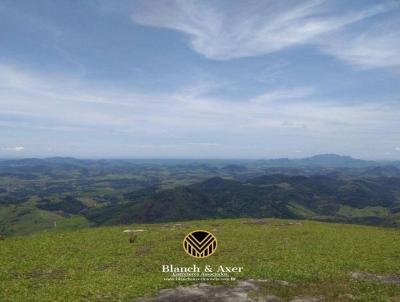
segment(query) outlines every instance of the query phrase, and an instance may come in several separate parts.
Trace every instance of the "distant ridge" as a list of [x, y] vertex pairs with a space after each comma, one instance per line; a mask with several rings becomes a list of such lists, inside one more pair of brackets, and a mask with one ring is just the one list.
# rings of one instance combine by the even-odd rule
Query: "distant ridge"
[[271, 159], [262, 161], [265, 165], [269, 166], [292, 167], [317, 166], [322, 167], [337, 167], [358, 168], [372, 166], [381, 165], [381, 162], [358, 159], [348, 156], [333, 154], [320, 154], [313, 156], [309, 157], [300, 159], [290, 159], [286, 158], [276, 159]]
[[[246, 173], [250, 169], [277, 169], [275, 173], [288, 172], [288, 169], [292, 169], [292, 174], [300, 173], [301, 174], [309, 170], [317, 169], [321, 170], [340, 169], [370, 169], [372, 174], [376, 176], [387, 176], [394, 175], [398, 176], [400, 172], [400, 161], [378, 161], [357, 159], [350, 156], [334, 154], [320, 154], [309, 157], [294, 159], [287, 158], [267, 159], [162, 159], [79, 159], [71, 157], [28, 158], [16, 159], [0, 159], [0, 168], [23, 167], [31, 167], [48, 169], [55, 168], [73, 168], [102, 167], [110, 168], [110, 166], [124, 169], [130, 167], [134, 169], [140, 166], [151, 165], [165, 166], [194, 167], [202, 167], [210, 172], [213, 169], [219, 169], [223, 172], [234, 174]], [[371, 170], [379, 167], [382, 169]], [[278, 170], [280, 169], [286, 169], [286, 171]]]

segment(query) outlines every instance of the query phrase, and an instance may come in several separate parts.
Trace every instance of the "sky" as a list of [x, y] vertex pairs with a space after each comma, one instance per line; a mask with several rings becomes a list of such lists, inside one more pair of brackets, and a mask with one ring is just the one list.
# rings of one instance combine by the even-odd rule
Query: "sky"
[[66, 0], [0, 0], [0, 158], [71, 156], [82, 158], [273, 158], [284, 157], [295, 158], [324, 153], [334, 153], [369, 159], [400, 160], [400, 0], [390, 0], [292, 0], [227, 1], [155, 0], [136, 1]]

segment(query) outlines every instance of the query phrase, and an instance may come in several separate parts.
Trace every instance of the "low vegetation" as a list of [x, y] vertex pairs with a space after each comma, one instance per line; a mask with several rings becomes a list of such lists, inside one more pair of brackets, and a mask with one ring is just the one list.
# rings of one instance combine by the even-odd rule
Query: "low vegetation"
[[[0, 301], [126, 301], [143, 296], [153, 296], [162, 288], [176, 287], [179, 283], [165, 280], [160, 268], [164, 263], [178, 266], [205, 265], [244, 266], [244, 272], [236, 275], [239, 279], [270, 279], [287, 281], [291, 286], [283, 286], [278, 283], [265, 284], [262, 292], [289, 299], [299, 295], [324, 296], [328, 301], [350, 301], [349, 297], [357, 301], [397, 301], [400, 297], [400, 285], [351, 278], [351, 272], [365, 272], [388, 275], [400, 273], [399, 239], [400, 230], [396, 229], [352, 225], [330, 224], [318, 222], [271, 219], [256, 220], [248, 219], [231, 220], [211, 220], [164, 224], [136, 225], [130, 227], [146, 230], [139, 233], [134, 243], [129, 243], [131, 235], [123, 232], [128, 226], [102, 227], [71, 231], [53, 231], [27, 236], [16, 236], [0, 241]], [[211, 230], [219, 240], [217, 253], [206, 259], [195, 259], [186, 255], [181, 246], [182, 240], [188, 232], [199, 228]]]

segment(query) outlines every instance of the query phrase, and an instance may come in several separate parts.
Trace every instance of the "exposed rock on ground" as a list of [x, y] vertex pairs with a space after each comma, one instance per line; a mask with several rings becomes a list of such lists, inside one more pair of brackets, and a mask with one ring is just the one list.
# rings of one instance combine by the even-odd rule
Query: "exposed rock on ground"
[[379, 275], [366, 272], [352, 272], [351, 275], [353, 278], [361, 280], [367, 280], [379, 282], [389, 284], [395, 284], [400, 285], [400, 276], [392, 275]]
[[[188, 287], [180, 287], [161, 290], [157, 296], [149, 299], [143, 298], [136, 299], [131, 302], [285, 302], [280, 298], [272, 295], [262, 296], [258, 294], [261, 284], [267, 282], [274, 282], [278, 280], [248, 280], [244, 281], [240, 281], [235, 287], [230, 287], [222, 285], [210, 285], [203, 283]], [[323, 299], [318, 297], [297, 297], [289, 302], [316, 302], [323, 301]], [[289, 286], [289, 283], [285, 281], [280, 281], [276, 284], [281, 284], [284, 286]]]
[[321, 302], [325, 300], [321, 297], [310, 297], [306, 296], [304, 297], [298, 297], [290, 301], [291, 302]]

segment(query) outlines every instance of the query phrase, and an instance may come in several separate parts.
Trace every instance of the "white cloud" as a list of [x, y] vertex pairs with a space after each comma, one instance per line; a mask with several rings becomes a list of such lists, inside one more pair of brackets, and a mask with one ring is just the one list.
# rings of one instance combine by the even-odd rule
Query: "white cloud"
[[[346, 137], [351, 137], [351, 144], [379, 137], [379, 141], [393, 141], [392, 135], [387, 133], [387, 129], [400, 129], [400, 105], [396, 103], [389, 103], [381, 101], [365, 103], [350, 103], [318, 98], [318, 91], [311, 87], [290, 87], [269, 90], [254, 97], [233, 101], [225, 97], [213, 96], [213, 85], [201, 83], [192, 87], [185, 87], [171, 94], [150, 92], [146, 94], [139, 94], [132, 90], [121, 90], [117, 91], [74, 81], [55, 81], [52, 76], [32, 72], [28, 73], [16, 68], [0, 68], [0, 84], [4, 89], [0, 89], [0, 115], [7, 116], [0, 124], [1, 128], [13, 128], [40, 133], [53, 130], [62, 141], [64, 136], [71, 137], [97, 137], [102, 141], [101, 137], [107, 136], [106, 141], [117, 142], [122, 138], [127, 142], [135, 142], [137, 146], [141, 145], [152, 146], [151, 150], [165, 147], [172, 155], [174, 146], [183, 152], [199, 152], [199, 147], [212, 149], [225, 154], [223, 150], [229, 150], [229, 145], [240, 143], [260, 151], [271, 142], [276, 146], [293, 143], [307, 153], [305, 145], [313, 143], [308, 140], [317, 140], [318, 144], [333, 143]], [[12, 78], [22, 79], [30, 85], [21, 85], [19, 81], [9, 81], [6, 70], [12, 70]], [[13, 145], [11, 138], [1, 143]], [[281, 150], [294, 150], [285, 145]], [[38, 144], [37, 140], [31, 140], [30, 144]], [[9, 151], [22, 151], [25, 149], [10, 149]], [[79, 135], [70, 136], [68, 132]], [[344, 145], [350, 145], [347, 140]], [[236, 150], [243, 150], [236, 146]]]
[[284, 100], [303, 99], [312, 95], [313, 95], [314, 91], [315, 90], [310, 87], [294, 87], [296, 88], [284, 89], [279, 89], [269, 92], [260, 95], [250, 99], [249, 101], [253, 103], [257, 103], [259, 104], [273, 102], [280, 100]]
[[354, 65], [367, 68], [400, 66], [400, 22], [386, 21], [378, 24], [373, 24], [362, 30], [362, 32], [342, 33], [335, 35], [321, 41], [320, 47], [324, 51]]
[[[153, 93], [139, 94], [134, 91], [112, 91], [99, 87], [89, 89], [87, 85], [72, 84], [66, 80], [62, 82], [33, 73], [27, 73], [16, 68], [0, 69], [0, 85], [6, 83], [8, 88], [0, 93], [0, 111], [10, 116], [19, 116], [24, 122], [3, 121], [5, 126], [17, 125], [27, 128], [32, 127], [68, 131], [72, 130], [83, 131], [92, 128], [107, 127], [122, 132], [141, 131], [159, 133], [170, 130], [179, 132], [183, 129], [211, 128], [218, 124], [224, 132], [230, 127], [289, 128], [306, 128], [311, 125], [315, 129], [342, 127], [348, 125], [367, 126], [376, 123], [386, 124], [397, 120], [400, 108], [395, 104], [373, 103], [351, 105], [327, 100], [323, 102], [315, 97], [316, 91], [311, 87], [291, 87], [267, 91], [257, 96], [239, 101], [231, 101], [227, 99], [210, 95], [208, 90], [214, 87], [204, 84], [183, 88], [172, 94]], [[1, 71], [12, 69], [11, 78], [24, 79], [25, 86], [19, 81], [9, 81], [6, 73]]]
[[395, 151], [399, 151], [400, 153], [400, 147], [396, 147], [395, 150]]
[[6, 147], [2, 148], [3, 151], [7, 151], [20, 152], [25, 150], [25, 147], [21, 146], [16, 146], [14, 147]]
[[[318, 44], [320, 37], [328, 35], [344, 28], [349, 25], [393, 8], [393, 2], [388, 2], [362, 10], [339, 14], [331, 9], [330, 1], [321, 0], [295, 1], [261, 1], [241, 3], [237, 2], [226, 5], [213, 1], [192, 1], [188, 0], [164, 1], [146, 1], [137, 7], [132, 15], [132, 19], [138, 24], [171, 29], [187, 34], [189, 38], [191, 47], [197, 52], [211, 59], [224, 60], [266, 54], [300, 44]], [[374, 56], [374, 51], [384, 50], [376, 47], [369, 50], [366, 57]], [[340, 57], [345, 55], [334, 51], [329, 52]], [[355, 41], [354, 49], [359, 49]], [[379, 57], [385, 54], [378, 54]]]

